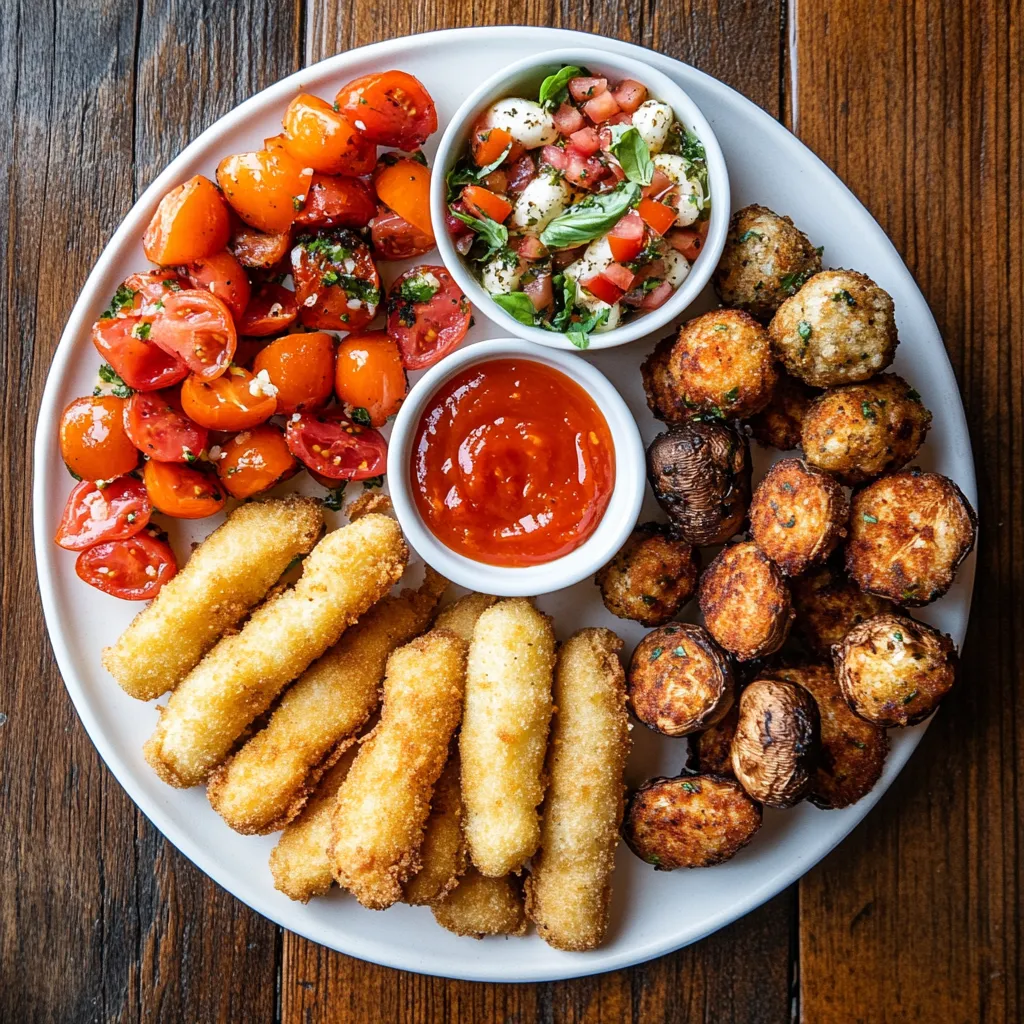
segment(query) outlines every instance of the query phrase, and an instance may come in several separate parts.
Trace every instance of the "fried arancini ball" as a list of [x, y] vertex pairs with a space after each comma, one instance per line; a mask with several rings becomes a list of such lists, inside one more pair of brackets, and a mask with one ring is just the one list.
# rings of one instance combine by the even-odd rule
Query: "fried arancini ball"
[[728, 860], [747, 844], [760, 827], [762, 820], [762, 807], [749, 797], [734, 779], [707, 775], [684, 775], [674, 778], [654, 777], [634, 792], [628, 803], [623, 829], [623, 839], [636, 855], [659, 870], [712, 866]]
[[692, 413], [684, 403], [679, 383], [672, 373], [669, 364], [672, 350], [676, 342], [676, 334], [671, 334], [658, 342], [641, 366], [641, 374], [648, 406], [652, 414], [658, 419], [671, 426], [680, 424], [689, 419]]
[[749, 511], [751, 535], [758, 546], [779, 568], [784, 576], [798, 576], [812, 564], [826, 559], [845, 535], [849, 511], [849, 502], [843, 489], [835, 479], [797, 459], [784, 459], [774, 464], [755, 490]]
[[836, 675], [844, 697], [852, 709], [862, 718], [883, 728], [912, 726], [930, 716], [956, 681], [958, 666], [957, 651], [951, 638], [928, 625], [898, 614], [882, 613], [854, 627], [833, 652]]
[[674, 538], [666, 525], [650, 522], [637, 527], [626, 544], [611, 561], [598, 572], [595, 579], [607, 609], [617, 617], [634, 620], [648, 627], [659, 626], [673, 619], [696, 592], [699, 575], [699, 554], [694, 546]]
[[762, 411], [751, 418], [749, 424], [751, 434], [756, 441], [764, 447], [787, 451], [795, 450], [800, 447], [802, 422], [807, 409], [820, 392], [781, 370], [777, 385], [769, 403]]
[[669, 358], [667, 375], [678, 384], [683, 404], [692, 416], [712, 416], [728, 419], [744, 419], [760, 411], [769, 403], [777, 381], [777, 373], [768, 336], [764, 327], [748, 314], [738, 310], [715, 310], [692, 319], [682, 326]]
[[913, 469], [887, 475], [857, 491], [853, 496], [846, 554], [846, 568], [862, 589], [905, 606], [923, 606], [941, 597], [951, 587], [957, 568], [974, 546], [978, 524], [974, 510], [956, 484], [945, 476]]
[[725, 716], [713, 725], [706, 729], [689, 737], [689, 753], [687, 765], [692, 771], [720, 776], [732, 776], [731, 745], [738, 720], [738, 701], [734, 701]]
[[807, 279], [821, 270], [821, 250], [814, 247], [788, 216], [782, 216], [765, 207], [753, 204], [735, 212], [730, 222], [729, 231], [722, 255], [713, 277], [714, 288], [724, 306], [744, 310], [766, 324], [785, 299], [794, 294]]
[[773, 653], [781, 647], [789, 631], [793, 615], [789, 590], [778, 569], [751, 540], [726, 546], [712, 562], [702, 576], [699, 587], [699, 604], [708, 630], [716, 641], [740, 661], [746, 661]]
[[817, 704], [820, 720], [820, 750], [807, 795], [810, 802], [822, 809], [839, 809], [856, 803], [871, 790], [881, 776], [889, 746], [885, 731], [855, 714], [845, 700], [830, 664], [809, 664], [772, 671], [772, 677], [797, 684], [809, 692]]
[[840, 554], [834, 559], [790, 581], [795, 614], [794, 628], [811, 652], [821, 657], [831, 658], [831, 648], [840, 642], [853, 626], [881, 612], [893, 610], [890, 602], [874, 595], [865, 593], [846, 573]]
[[628, 672], [628, 698], [631, 709], [642, 723], [655, 731], [672, 736], [683, 736], [711, 726], [726, 714], [734, 701], [735, 681], [730, 658], [700, 625], [680, 623], [653, 630], [635, 648]]
[[814, 275], [778, 309], [768, 328], [773, 352], [788, 372], [812, 386], [827, 387], [867, 380], [892, 363], [898, 341], [892, 298], [866, 275], [849, 270], [829, 270]]
[[901, 468], [912, 460], [924, 442], [932, 417], [921, 401], [920, 395], [896, 374], [886, 373], [861, 384], [848, 385], [827, 391], [811, 403], [804, 416], [801, 431], [801, 445], [808, 463], [833, 474], [844, 483], [853, 486], [888, 472]]

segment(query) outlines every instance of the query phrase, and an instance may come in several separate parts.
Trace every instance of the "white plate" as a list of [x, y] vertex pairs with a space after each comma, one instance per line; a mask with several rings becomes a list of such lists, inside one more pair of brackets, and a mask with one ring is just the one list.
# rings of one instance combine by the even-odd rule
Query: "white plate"
[[[882, 780], [865, 800], [843, 811], [820, 811], [805, 803], [790, 811], [767, 811], [764, 826], [750, 846], [727, 864], [707, 869], [657, 874], [620, 846], [609, 937], [603, 948], [584, 955], [549, 949], [535, 934], [521, 939], [462, 940], [436, 926], [428, 909], [398, 906], [384, 913], [369, 912], [339, 892], [303, 907], [274, 891], [266, 859], [276, 839], [238, 836], [209, 808], [201, 788], [178, 792], [158, 780], [142, 759], [141, 746], [156, 722], [156, 707], [134, 701], [100, 668], [100, 652], [129, 622], [137, 607], [105, 596], [76, 580], [73, 554], [56, 549], [51, 540], [72, 482], [60, 460], [55, 429], [62, 405], [92, 389], [99, 359], [89, 340], [89, 326], [123, 278], [144, 266], [141, 233], [159, 199], [171, 187], [199, 171], [211, 176], [220, 157], [260, 146], [263, 137], [277, 133], [287, 101], [302, 89], [330, 98], [347, 79], [374, 70], [397, 66], [420, 77], [435, 98], [442, 128], [470, 89], [500, 66], [548, 48], [594, 44], [598, 38], [562, 30], [514, 27], [452, 30], [386, 42], [344, 53], [291, 76], [244, 103], [204, 132], [153, 183], [122, 223], [86, 283], [56, 353], [43, 398], [35, 449], [34, 524], [40, 589], [53, 647], [69, 692], [93, 742], [113, 773], [148, 818], [198, 867], [258, 912], [295, 932], [352, 956], [408, 970], [472, 980], [545, 981], [621, 968], [679, 948], [735, 920], [792, 883], [843, 839], [885, 791], [917, 745], [925, 726], [890, 733], [893, 746]], [[936, 417], [919, 464], [951, 476], [976, 506], [976, 487], [970, 443], [955, 379], [932, 315], [892, 244], [848, 189], [798, 140], [750, 101], [699, 71], [661, 55], [616, 40], [600, 40], [600, 45], [649, 62], [683, 85], [708, 116], [728, 159], [735, 207], [756, 201], [791, 216], [825, 252], [825, 264], [864, 270], [894, 296], [901, 341], [894, 369], [912, 382]], [[561, 638], [584, 625], [606, 625], [620, 632], [630, 650], [644, 630], [608, 615], [590, 581], [540, 600], [541, 608], [554, 614]], [[644, 402], [638, 366], [650, 342], [637, 343], [589, 357], [620, 387], [648, 441], [659, 429]], [[627, 778], [633, 785], [654, 774], [678, 774], [686, 755], [686, 741], [660, 738], [637, 725]], [[975, 570], [972, 555], [947, 596], [920, 615], [963, 642]], [[174, 524], [174, 544], [183, 555], [190, 539], [210, 532], [208, 523]], [[472, 340], [499, 334], [478, 309]], [[713, 304], [710, 294], [689, 315]], [[323, 493], [304, 476], [309, 493]], [[649, 495], [644, 514], [657, 512]], [[758, 474], [768, 462], [761, 451]]]

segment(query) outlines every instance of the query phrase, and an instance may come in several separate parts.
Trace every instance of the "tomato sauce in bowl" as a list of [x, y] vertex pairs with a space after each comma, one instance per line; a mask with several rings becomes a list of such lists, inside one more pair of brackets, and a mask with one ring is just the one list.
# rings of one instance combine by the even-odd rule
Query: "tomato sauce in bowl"
[[489, 565], [516, 567], [544, 564], [579, 548], [596, 530], [609, 503], [615, 483], [615, 455], [609, 424], [589, 394], [562, 371], [531, 359], [507, 358], [473, 364], [446, 381], [427, 403], [416, 427], [411, 453], [411, 479], [414, 502], [424, 522], [438, 540], [461, 555]]

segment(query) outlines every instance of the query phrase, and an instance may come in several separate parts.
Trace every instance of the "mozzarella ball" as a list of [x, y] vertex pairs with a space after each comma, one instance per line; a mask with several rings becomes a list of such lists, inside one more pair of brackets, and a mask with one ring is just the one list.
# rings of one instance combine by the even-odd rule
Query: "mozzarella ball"
[[663, 198], [663, 202], [674, 207], [677, 211], [676, 224], [682, 226], [692, 225], [697, 219], [704, 205], [703, 189], [696, 177], [688, 177], [692, 169], [692, 164], [682, 156], [671, 154], [658, 154], [653, 159], [654, 167], [664, 173], [675, 185], [674, 192]]
[[657, 100], [647, 100], [639, 106], [633, 114], [632, 125], [636, 128], [652, 155], [660, 153], [666, 143], [671, 127], [675, 120], [674, 111], [669, 105]]
[[668, 249], [662, 258], [665, 264], [665, 280], [674, 288], [678, 288], [690, 273], [691, 265], [687, 259], [680, 253], [673, 249]]
[[487, 127], [504, 129], [509, 132], [513, 140], [528, 149], [534, 148], [555, 142], [558, 136], [552, 115], [534, 101], [514, 97], [500, 100], [491, 106], [486, 115]]
[[521, 271], [519, 260], [509, 259], [508, 255], [499, 253], [482, 266], [481, 281], [484, 288], [491, 294], [503, 294], [520, 290]]
[[563, 213], [570, 199], [570, 189], [564, 180], [553, 175], [542, 174], [530, 181], [520, 194], [515, 203], [510, 223], [511, 230], [534, 235], [538, 235], [550, 222]]

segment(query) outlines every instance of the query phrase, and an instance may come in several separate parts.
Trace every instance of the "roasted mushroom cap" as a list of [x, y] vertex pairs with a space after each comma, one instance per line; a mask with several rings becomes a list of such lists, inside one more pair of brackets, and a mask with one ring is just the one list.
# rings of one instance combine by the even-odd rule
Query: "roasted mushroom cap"
[[898, 614], [882, 613], [855, 626], [833, 651], [836, 677], [846, 701], [859, 716], [881, 727], [901, 727], [916, 724], [929, 716], [952, 687], [957, 677], [958, 659], [956, 648], [951, 638], [928, 625]]
[[655, 497], [668, 515], [677, 534], [689, 543], [700, 546], [722, 543], [739, 530], [745, 517], [751, 494], [751, 469], [748, 442], [731, 428], [721, 423], [694, 422], [673, 429], [656, 437], [647, 451], [648, 475]]
[[623, 839], [636, 855], [659, 870], [709, 866], [727, 861], [747, 844], [759, 828], [762, 820], [762, 808], [746, 794], [734, 780], [706, 775], [686, 775], [674, 778], [654, 778], [645, 783], [629, 800], [623, 825]]
[[713, 724], [724, 716], [734, 701], [735, 684], [730, 659], [701, 626], [686, 623], [665, 626], [648, 634], [635, 649], [630, 665], [627, 682], [628, 702], [636, 717], [649, 728], [669, 736], [684, 736]]
[[737, 728], [732, 743], [732, 766], [736, 778], [751, 797], [768, 806], [789, 807], [800, 801], [807, 793], [816, 764], [820, 739], [819, 713], [814, 698], [798, 684], [773, 679], [760, 679], [750, 684], [740, 696]]
[[798, 449], [801, 444], [801, 432], [803, 419], [808, 408], [820, 392], [784, 372], [780, 372], [778, 382], [769, 404], [749, 421], [751, 434], [758, 443], [765, 447], [786, 451]]
[[958, 568], [975, 543], [978, 523], [973, 508], [955, 483], [947, 477], [914, 469], [891, 474], [864, 487], [853, 495], [846, 553], [846, 568], [862, 589], [905, 606], [923, 606], [946, 594]]
[[738, 700], [735, 700], [723, 718], [708, 728], [689, 737], [690, 750], [687, 764], [690, 769], [697, 772], [723, 776], [732, 776], [731, 746], [738, 719]]

